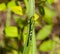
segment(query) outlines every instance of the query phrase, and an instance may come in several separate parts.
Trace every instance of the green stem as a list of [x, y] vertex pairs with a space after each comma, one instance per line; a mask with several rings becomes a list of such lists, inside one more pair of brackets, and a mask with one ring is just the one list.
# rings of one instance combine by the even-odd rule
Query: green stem
[[11, 11], [8, 7], [7, 14], [6, 25], [6, 27], [10, 26], [10, 22], [11, 16]]
[[31, 46], [32, 47], [31, 51], [33, 52], [30, 54], [36, 54], [36, 41], [35, 36], [34, 23], [34, 18], [33, 18], [35, 11], [35, 0], [24, 0], [26, 5], [28, 18], [28, 32], [26, 41], [26, 45], [25, 43], [23, 54], [29, 54], [29, 50]]

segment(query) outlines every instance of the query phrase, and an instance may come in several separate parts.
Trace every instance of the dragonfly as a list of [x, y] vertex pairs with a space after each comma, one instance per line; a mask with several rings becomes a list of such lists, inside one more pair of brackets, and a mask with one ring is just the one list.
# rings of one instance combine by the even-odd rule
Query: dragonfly
[[33, 30], [34, 26], [33, 28], [34, 24], [34, 16], [30, 17], [32, 18], [28, 18], [28, 31], [29, 29], [28, 34], [28, 38], [27, 45], [28, 47], [29, 42], [33, 41], [32, 40], [32, 36]]

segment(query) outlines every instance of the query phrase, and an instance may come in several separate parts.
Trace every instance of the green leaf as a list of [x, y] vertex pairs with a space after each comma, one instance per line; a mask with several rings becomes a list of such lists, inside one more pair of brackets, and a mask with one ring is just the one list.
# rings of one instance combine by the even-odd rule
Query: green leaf
[[15, 1], [10, 1], [7, 6], [8, 8], [16, 6], [16, 5]]
[[27, 28], [28, 30], [27, 26], [25, 26], [23, 32], [23, 40], [25, 45], [27, 37], [27, 31], [28, 33]]
[[52, 40], [49, 40], [45, 41], [40, 45], [39, 50], [43, 52], [47, 52], [51, 50], [52, 48], [53, 41]]
[[14, 12], [14, 13], [19, 15], [23, 15], [23, 11], [21, 6], [14, 6], [16, 7], [11, 7], [12, 12]]
[[48, 37], [51, 32], [52, 28], [52, 25], [47, 25], [45, 26], [40, 30], [39, 31], [37, 34], [37, 39], [39, 40], [43, 40]]
[[54, 0], [48, 0], [46, 1], [50, 4], [54, 3]]
[[48, 8], [49, 7], [44, 7], [45, 13], [45, 15], [43, 19], [46, 23], [51, 24], [53, 23], [53, 19], [56, 13], [55, 11]]
[[34, 15], [34, 20], [36, 21], [39, 17], [39, 16], [36, 12]]
[[15, 13], [15, 14], [22, 15], [23, 15], [23, 13], [21, 5], [19, 5], [17, 6], [15, 1], [10, 1], [7, 6], [7, 7], [11, 9], [11, 11]]
[[5, 11], [6, 10], [6, 6], [5, 3], [1, 3], [0, 6], [0, 11]]
[[15, 38], [13, 37], [18, 37], [18, 31], [17, 27], [13, 26], [8, 26], [10, 27], [6, 27], [5, 30], [6, 37]]

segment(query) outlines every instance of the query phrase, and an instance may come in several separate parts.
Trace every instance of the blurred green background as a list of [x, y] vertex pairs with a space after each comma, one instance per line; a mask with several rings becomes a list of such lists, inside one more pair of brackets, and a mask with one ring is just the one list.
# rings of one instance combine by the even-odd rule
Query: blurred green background
[[[24, 1], [25, 0], [0, 0], [0, 54], [22, 54], [23, 52], [24, 47], [26, 42], [28, 32], [27, 25], [28, 27], [27, 16], [28, 14], [26, 12], [26, 5]], [[35, 25], [35, 30], [36, 44], [36, 48], [37, 46], [36, 50], [36, 54], [60, 54], [60, 0], [35, 0], [35, 13], [33, 19], [34, 17]]]

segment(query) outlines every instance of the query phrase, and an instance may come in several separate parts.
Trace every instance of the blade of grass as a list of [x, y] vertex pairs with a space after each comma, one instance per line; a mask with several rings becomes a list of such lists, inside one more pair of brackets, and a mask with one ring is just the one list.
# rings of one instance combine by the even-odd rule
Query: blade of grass
[[33, 27], [32, 36], [32, 54], [36, 54], [36, 43], [35, 32], [34, 24], [33, 23]]
[[10, 26], [10, 22], [11, 16], [11, 11], [8, 7], [7, 12], [7, 16], [6, 23], [6, 27]]
[[28, 15], [29, 13], [28, 17], [32, 18], [34, 16], [35, 10], [35, 0], [29, 0], [29, 10]]
[[[35, 12], [35, 0], [24, 0], [26, 5], [27, 10], [25, 11], [27, 11], [28, 19], [28, 32], [26, 42], [24, 48], [23, 54], [29, 54], [29, 50], [31, 46], [32, 43], [32, 47], [31, 51], [32, 49], [32, 54], [36, 54], [36, 43], [35, 36], [34, 25], [34, 21], [33, 17]], [[30, 32], [32, 31], [32, 36], [30, 36]], [[32, 30], [31, 31], [31, 29], [32, 29]], [[33, 39], [30, 39], [31, 38]], [[28, 44], [28, 45], [27, 46], [27, 44]]]

